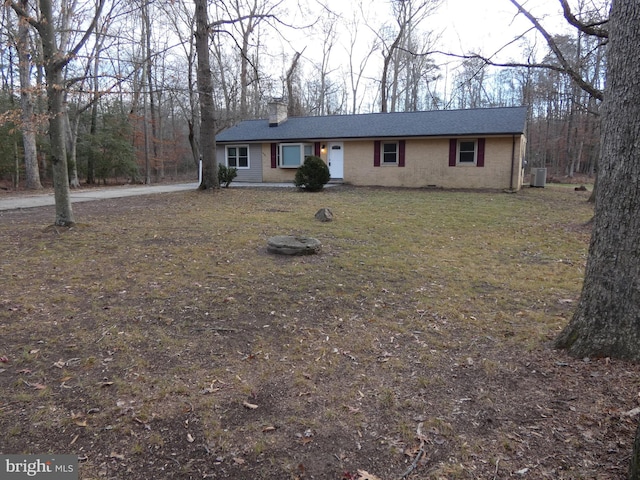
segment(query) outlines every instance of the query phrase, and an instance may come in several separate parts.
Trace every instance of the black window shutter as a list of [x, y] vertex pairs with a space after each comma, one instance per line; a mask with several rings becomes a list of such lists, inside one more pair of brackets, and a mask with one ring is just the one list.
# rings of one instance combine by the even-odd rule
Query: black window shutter
[[449, 165], [450, 167], [454, 167], [456, 166], [457, 158], [457, 140], [455, 139], [450, 139], [449, 146]]
[[315, 142], [314, 145], [314, 156], [319, 157], [320, 157], [321, 153], [321, 146], [320, 142]]
[[485, 157], [485, 138], [479, 138], [477, 142], [477, 149], [478, 147], [477, 155], [477, 161], [476, 166], [479, 167], [484, 167]]
[[272, 142], [271, 147], [271, 168], [277, 168], [277, 144]]
[[399, 167], [405, 167], [405, 150], [406, 146], [405, 144], [405, 140], [400, 140], [398, 144], [399, 151], [398, 164]]
[[381, 142], [379, 141], [375, 141], [374, 144], [374, 167], [379, 167], [380, 165], [380, 156]]

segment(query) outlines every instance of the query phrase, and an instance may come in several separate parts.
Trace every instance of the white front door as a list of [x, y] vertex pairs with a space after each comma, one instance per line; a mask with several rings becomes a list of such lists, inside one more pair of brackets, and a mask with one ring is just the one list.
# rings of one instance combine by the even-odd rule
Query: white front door
[[328, 143], [328, 161], [329, 165], [330, 175], [332, 179], [342, 179], [344, 175], [344, 161], [343, 142], [337, 142], [333, 143]]

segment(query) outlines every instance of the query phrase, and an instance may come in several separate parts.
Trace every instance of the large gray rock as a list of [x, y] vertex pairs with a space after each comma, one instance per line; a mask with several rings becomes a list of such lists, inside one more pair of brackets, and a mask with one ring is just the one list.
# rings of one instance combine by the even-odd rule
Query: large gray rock
[[268, 243], [267, 250], [272, 253], [286, 255], [304, 255], [315, 254], [319, 252], [321, 247], [320, 241], [314, 238], [309, 237], [291, 236], [275, 236], [268, 239]]

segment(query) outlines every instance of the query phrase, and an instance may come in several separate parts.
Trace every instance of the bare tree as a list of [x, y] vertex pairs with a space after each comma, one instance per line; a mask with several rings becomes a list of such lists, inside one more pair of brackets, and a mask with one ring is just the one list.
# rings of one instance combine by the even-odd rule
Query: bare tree
[[320, 23], [321, 33], [322, 56], [317, 66], [318, 76], [316, 101], [315, 110], [318, 115], [326, 115], [329, 111], [328, 100], [329, 93], [328, 91], [330, 82], [329, 77], [331, 72], [329, 68], [331, 53], [337, 41], [337, 28], [338, 17], [332, 12], [327, 10], [324, 15]]
[[206, 0], [195, 0], [195, 17], [196, 21], [195, 42], [197, 54], [197, 75], [198, 93], [200, 105], [201, 129], [203, 133], [201, 140], [202, 162], [203, 169], [202, 180], [199, 188], [203, 190], [220, 188], [217, 173], [216, 146], [215, 137], [216, 127], [215, 110], [213, 98], [213, 82], [210, 65], [209, 48], [209, 39], [210, 27]]
[[296, 92], [295, 86], [294, 84], [297, 77], [297, 72], [299, 61], [304, 51], [304, 48], [301, 52], [295, 52], [289, 68], [286, 73], [285, 80], [288, 98], [287, 112], [289, 116], [298, 116], [303, 114], [301, 101], [299, 92]]
[[258, 42], [252, 39], [262, 22], [275, 19], [277, 10], [284, 0], [232, 0], [229, 4], [223, 3], [227, 8], [226, 13], [228, 18], [237, 20], [232, 23], [232, 29], [240, 38], [235, 41], [240, 54], [240, 118], [244, 119], [248, 117], [249, 109], [248, 103], [249, 97], [248, 93], [250, 84], [258, 82], [258, 67], [257, 63], [258, 55], [251, 57], [250, 52], [253, 43], [256, 47]]
[[42, 41], [44, 66], [46, 76], [49, 123], [49, 133], [51, 141], [51, 160], [53, 171], [54, 194], [56, 211], [54, 224], [58, 226], [69, 226], [75, 224], [69, 193], [69, 181], [67, 167], [64, 118], [65, 112], [63, 104], [66, 86], [63, 80], [63, 69], [71, 61], [84, 45], [92, 33], [104, 4], [104, 0], [99, 0], [96, 6], [95, 15], [82, 36], [74, 47], [65, 52], [59, 49], [59, 39], [51, 0], [39, 0], [39, 15], [36, 19], [18, 3], [12, 2], [11, 6], [20, 18], [28, 22], [36, 29]]
[[[32, 66], [31, 57], [31, 46], [28, 23], [21, 19], [18, 25], [18, 34], [16, 40], [16, 49], [18, 54], [19, 64], [21, 111], [21, 124], [24, 152], [24, 158], [26, 178], [26, 189], [41, 189], [42, 185], [40, 179], [40, 175], [37, 156], [36, 136], [38, 125], [34, 111], [33, 90], [31, 82], [31, 70]], [[20, 0], [20, 6], [24, 11], [28, 11], [28, 5], [27, 0]]]
[[[392, 0], [392, 7], [397, 28], [391, 28], [383, 29], [383, 33], [374, 30], [382, 45], [383, 65], [380, 82], [380, 112], [387, 112], [391, 106], [393, 112], [396, 105], [398, 84], [397, 80], [399, 63], [391, 64], [399, 48], [408, 53], [407, 41], [413, 34], [420, 22], [434, 12], [440, 4], [442, 0]], [[394, 78], [390, 80], [390, 70], [393, 66], [394, 70]], [[384, 35], [385, 30], [393, 33], [389, 36]], [[390, 86], [394, 90], [393, 94], [389, 90]], [[388, 105], [391, 99], [392, 106]]]
[[454, 90], [452, 95], [456, 108], [464, 109], [467, 108], [479, 108], [487, 104], [489, 96], [487, 85], [486, 65], [482, 60], [475, 58], [470, 58], [463, 61], [460, 69], [454, 77]]
[[186, 81], [187, 101], [179, 104], [187, 123], [188, 129], [188, 139], [194, 163], [197, 167], [200, 159], [200, 123], [198, 109], [198, 97], [196, 89], [196, 81], [194, 77], [196, 60], [195, 43], [195, 37], [192, 33], [195, 29], [195, 19], [193, 13], [189, 10], [184, 2], [169, 2], [163, 6], [167, 13], [167, 19], [171, 24], [176, 35], [186, 64], [180, 71], [186, 72]]
[[[348, 73], [351, 101], [350, 114], [357, 114], [360, 110], [362, 99], [359, 99], [360, 89], [364, 80], [364, 73], [374, 52], [377, 50], [378, 46], [375, 41], [370, 44], [359, 62], [356, 59], [356, 51], [360, 41], [360, 19], [355, 15], [349, 22], [346, 29], [349, 33], [348, 43], [345, 48], [347, 54], [349, 67]], [[360, 9], [362, 12], [362, 4], [360, 4]]]

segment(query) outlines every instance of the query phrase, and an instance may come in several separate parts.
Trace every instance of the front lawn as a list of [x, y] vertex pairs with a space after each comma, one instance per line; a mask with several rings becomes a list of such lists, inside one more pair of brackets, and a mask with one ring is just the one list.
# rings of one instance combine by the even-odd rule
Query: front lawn
[[[78, 226], [69, 230], [47, 227], [54, 219], [53, 208], [0, 212], [0, 389], [0, 453], [78, 454], [81, 479], [425, 479], [576, 478], [621, 479], [625, 476], [637, 419], [625, 413], [638, 406], [639, 366], [606, 359], [573, 359], [549, 345], [571, 316], [580, 293], [590, 233], [585, 223], [593, 216], [588, 194], [563, 188], [525, 189], [518, 194], [335, 187], [311, 194], [290, 189], [232, 188], [213, 193], [194, 192], [125, 198], [74, 205]], [[323, 242], [321, 254], [301, 257], [274, 256], [266, 251], [268, 237], [277, 235], [309, 235]], [[313, 216], [322, 206], [332, 209], [335, 221], [322, 224]]]

